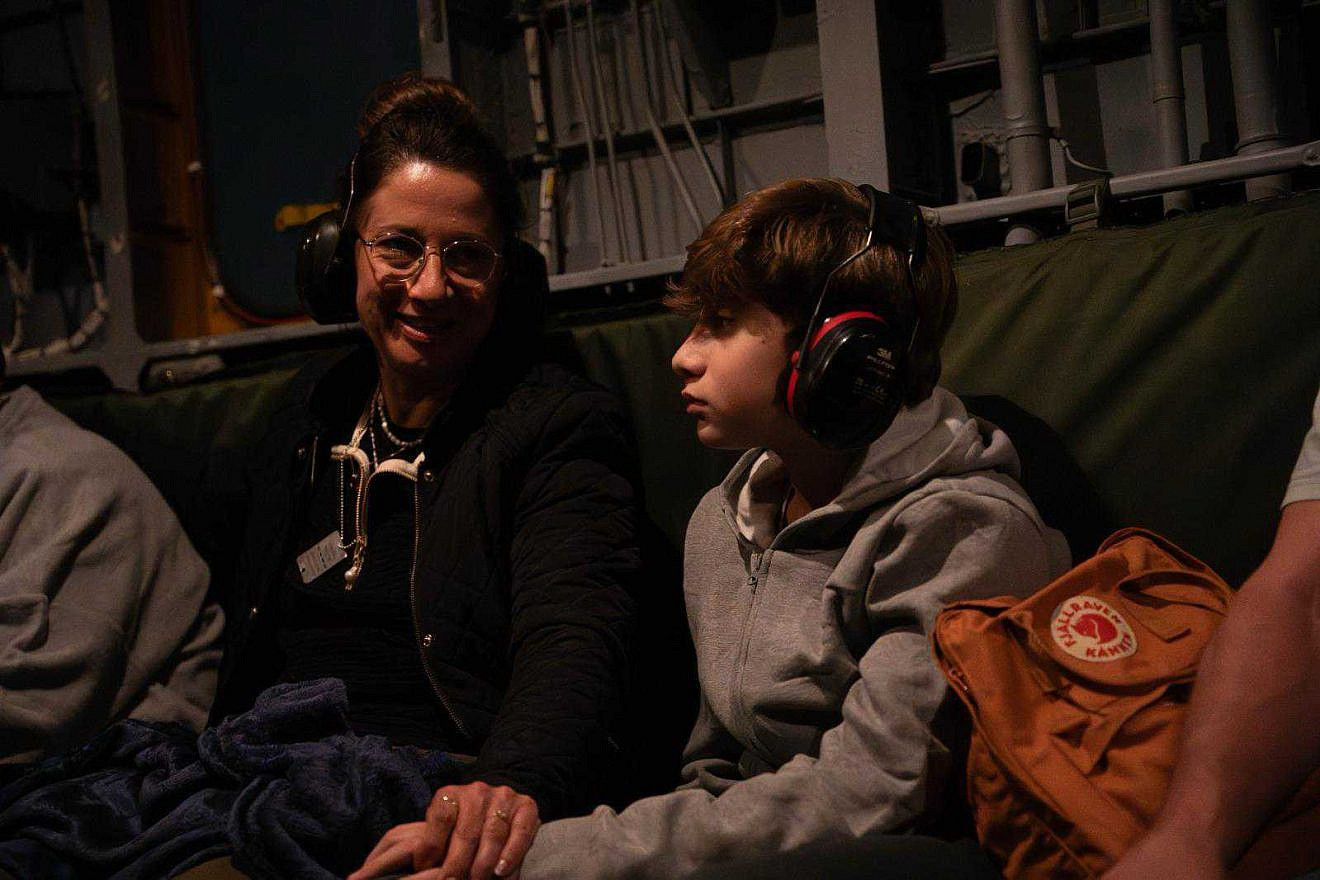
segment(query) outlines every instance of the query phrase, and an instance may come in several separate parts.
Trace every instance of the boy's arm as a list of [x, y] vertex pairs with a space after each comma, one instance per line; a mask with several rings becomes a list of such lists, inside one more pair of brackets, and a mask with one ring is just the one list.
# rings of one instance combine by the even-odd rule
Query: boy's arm
[[907, 830], [938, 796], [942, 780], [932, 780], [931, 764], [944, 750], [931, 734], [930, 723], [945, 694], [945, 684], [932, 659], [927, 633], [939, 607], [947, 601], [1036, 589], [1055, 573], [1048, 541], [1032, 519], [1008, 502], [962, 492], [945, 492], [911, 504], [894, 525], [895, 544], [876, 565], [868, 609], [876, 639], [859, 661], [859, 676], [844, 700], [841, 723], [823, 734], [818, 757], [800, 754], [776, 770], [734, 783], [718, 796], [702, 789], [688, 789], [639, 801], [620, 813], [601, 807], [590, 816], [549, 823], [542, 828], [523, 866], [522, 878], [693, 877], [718, 867], [721, 876], [738, 876], [772, 867], [776, 876], [839, 876], [879, 833]]
[[1201, 661], [1183, 740], [1166, 803], [1152, 831], [1106, 877], [1110, 880], [1159, 876], [1165, 880], [1224, 877], [1264, 824], [1320, 761], [1320, 679], [1313, 673], [1320, 656], [1320, 500], [1295, 502], [1285, 507], [1271, 551], [1258, 569], [1247, 580]]

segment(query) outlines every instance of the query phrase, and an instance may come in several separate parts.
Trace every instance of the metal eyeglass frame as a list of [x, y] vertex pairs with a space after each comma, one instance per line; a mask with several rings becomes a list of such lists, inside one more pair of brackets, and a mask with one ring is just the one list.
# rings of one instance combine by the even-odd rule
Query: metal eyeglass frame
[[[463, 238], [455, 239], [438, 246], [428, 245], [405, 233], [397, 231], [388, 231], [380, 234], [371, 239], [358, 236], [358, 240], [367, 247], [369, 260], [374, 269], [393, 283], [411, 284], [420, 276], [424, 269], [430, 254], [434, 253], [440, 259], [443, 273], [445, 264], [444, 252], [454, 245], [460, 244], [477, 245], [489, 251], [493, 258], [490, 271], [486, 277], [478, 280], [460, 276], [456, 278], [445, 273], [445, 277], [461, 285], [480, 287], [486, 285], [497, 275], [500, 264], [503, 258], [500, 252], [483, 240], [472, 238]], [[422, 253], [412, 269], [403, 274], [395, 274], [401, 271], [391, 268], [386, 271], [379, 271], [379, 265], [373, 255], [374, 245], [388, 237], [400, 237], [412, 241], [422, 249]]]

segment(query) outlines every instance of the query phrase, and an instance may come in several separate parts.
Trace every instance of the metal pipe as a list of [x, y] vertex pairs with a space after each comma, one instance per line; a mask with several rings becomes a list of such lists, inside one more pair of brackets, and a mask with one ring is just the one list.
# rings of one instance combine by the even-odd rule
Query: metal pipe
[[453, 79], [453, 61], [449, 36], [446, 0], [417, 0], [421, 70], [424, 76]]
[[528, 74], [528, 84], [534, 127], [534, 136], [538, 162], [548, 162], [553, 156], [553, 149], [546, 106], [541, 60], [540, 32], [535, 18], [528, 16], [522, 20], [524, 43], [524, 51]]
[[572, 0], [564, 0], [564, 7], [570, 77], [576, 105], [581, 115], [586, 132], [589, 177], [588, 184], [588, 198], [595, 210], [591, 212], [595, 219], [597, 240], [600, 244], [600, 265], [608, 264], [604, 231], [604, 209], [599, 190], [595, 145], [596, 135], [589, 102], [586, 98], [578, 68], [575, 32], [575, 25], [572, 15]]
[[[1239, 140], [1236, 147], [1237, 155], [1249, 155], [1286, 145], [1289, 141], [1280, 130], [1278, 123], [1279, 110], [1275, 66], [1274, 32], [1269, 0], [1231, 0], [1227, 4], [1227, 30]], [[1285, 194], [1291, 191], [1289, 175], [1278, 175], [1249, 182], [1247, 186], [1247, 200], [1251, 201]]]
[[702, 122], [735, 119], [740, 117], [759, 114], [766, 111], [823, 102], [823, 93], [817, 91], [784, 98], [776, 98], [737, 104], [693, 114], [692, 118], [694, 122]]
[[618, 169], [614, 143], [614, 125], [608, 111], [608, 107], [604, 91], [604, 80], [597, 49], [597, 38], [594, 20], [593, 0], [586, 0], [586, 13], [588, 44], [588, 54], [601, 122], [601, 128], [605, 138], [612, 200], [620, 253], [624, 262], [631, 261], [630, 250], [623, 222], [622, 199], [618, 177]]
[[894, 71], [882, 62], [885, 28], [891, 14], [880, 10], [893, 4], [880, 4], [873, 0], [815, 0], [817, 52], [823, 101], [827, 170], [830, 175], [852, 181], [869, 183], [881, 190], [891, 190], [894, 180], [889, 141], [888, 112], [895, 109], [884, 100], [886, 93], [902, 86], [890, 76]]
[[686, 254], [637, 261], [629, 265], [612, 266], [550, 276], [549, 281], [549, 288], [551, 292], [563, 291], [628, 282], [643, 278], [651, 278], [678, 273], [682, 271], [686, 262]]
[[[1148, 0], [1150, 27], [1152, 97], [1154, 105], [1156, 134], [1161, 168], [1176, 167], [1188, 163], [1185, 105], [1181, 58], [1174, 16], [1174, 0]], [[1164, 216], [1192, 212], [1193, 206], [1190, 192], [1184, 190], [1167, 193], [1163, 197]]]
[[87, 51], [85, 70], [93, 117], [99, 186], [98, 227], [106, 232], [97, 236], [104, 241], [100, 278], [108, 299], [108, 308], [96, 357], [102, 370], [117, 388], [132, 388], [137, 386], [143, 341], [135, 328], [133, 302], [134, 290], [125, 163], [125, 153], [117, 81], [115, 75], [114, 43], [110, 4], [107, 0], [83, 0], [83, 14]]
[[[633, 92], [629, 68], [635, 66], [635, 60], [625, 47], [625, 39], [620, 17], [615, 15], [610, 21], [612, 46], [611, 59], [614, 67], [616, 109], [622, 124], [624, 119], [631, 117], [636, 124], [636, 111], [633, 105]], [[646, 234], [638, 188], [635, 162], [629, 161], [624, 164], [631, 197], [633, 220], [638, 236], [638, 260], [648, 261]], [[643, 131], [650, 134], [649, 128]]]
[[[1052, 181], [1049, 147], [1049, 136], [1039, 58], [1035, 0], [995, 0], [995, 18], [1005, 126], [1005, 141], [1011, 177], [1011, 194], [1020, 194], [1049, 187]], [[1038, 240], [1040, 234], [1029, 227], [1020, 225], [1010, 230], [1005, 244], [1014, 245]]]
[[[694, 125], [717, 125], [726, 121], [735, 124], [748, 117], [754, 117], [821, 103], [823, 96], [819, 91], [791, 97], [772, 99], [735, 105], [730, 107], [696, 113], [689, 116]], [[561, 139], [555, 143], [562, 161], [564, 151], [576, 149], [585, 146], [585, 138]], [[618, 133], [618, 139], [627, 139], [642, 134], [643, 130], [629, 130]], [[665, 127], [672, 129], [672, 124]]]
[[538, 249], [553, 271], [556, 248], [554, 241], [554, 210], [555, 174], [553, 148], [546, 105], [542, 71], [540, 30], [536, 19], [530, 15], [522, 18], [525, 56], [528, 73], [528, 84], [535, 132], [536, 162], [541, 168], [538, 196]]
[[[1243, 155], [1111, 178], [1109, 182], [1112, 196], [1129, 197], [1149, 195], [1206, 184], [1248, 179], [1289, 172], [1300, 167], [1320, 167], [1320, 140], [1256, 154]], [[1010, 195], [984, 200], [924, 209], [939, 216], [942, 224], [949, 225], [998, 219], [1029, 212], [1062, 208], [1072, 186], [1057, 186], [1020, 195]]]
[[725, 193], [712, 164], [696, 133], [681, 94], [682, 79], [681, 74], [681, 59], [679, 59], [680, 70], [676, 72], [673, 66], [674, 57], [670, 50], [670, 44], [668, 32], [664, 22], [663, 11], [658, 4], [652, 7], [654, 16], [658, 25], [663, 48], [662, 76], [659, 85], [664, 93], [664, 73], [668, 73], [673, 86], [672, 95], [674, 104], [690, 142], [701, 163], [718, 201], [722, 206], [725, 202]]
[[723, 174], [725, 182], [723, 208], [729, 208], [736, 201], [737, 185], [735, 162], [731, 137], [727, 125], [722, 121], [716, 120], [717, 137], [722, 161]]
[[655, 115], [651, 85], [651, 74], [641, 34], [641, 21], [638, 0], [631, 0], [630, 8], [634, 26], [632, 33], [634, 49], [637, 53], [643, 70], [643, 79], [645, 88], [644, 109], [648, 124], [668, 172], [675, 185], [690, 216], [699, 231], [704, 225], [692, 194], [672, 155], [666, 138]]

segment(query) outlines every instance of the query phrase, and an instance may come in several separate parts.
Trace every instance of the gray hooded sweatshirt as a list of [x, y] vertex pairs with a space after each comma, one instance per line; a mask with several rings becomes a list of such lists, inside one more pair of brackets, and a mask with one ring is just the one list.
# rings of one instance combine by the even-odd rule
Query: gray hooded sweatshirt
[[947, 778], [948, 752], [931, 731], [931, 720], [946, 694], [946, 683], [932, 659], [929, 636], [936, 614], [948, 602], [1001, 595], [1028, 595], [1068, 568], [1067, 542], [1045, 524], [1016, 480], [1018, 457], [1005, 433], [969, 416], [957, 396], [938, 388], [930, 399], [902, 411], [889, 430], [872, 444], [837, 498], [780, 530], [777, 526], [788, 483], [782, 464], [772, 453], [753, 449], [700, 503], [687, 529], [684, 585], [688, 616], [697, 651], [702, 703], [685, 755], [684, 785], [672, 793], [641, 800], [619, 813], [602, 806], [589, 816], [552, 822], [542, 827], [524, 865], [523, 878], [671, 878], [769, 873], [830, 876], [877, 835], [910, 830], [922, 816], [937, 807]]

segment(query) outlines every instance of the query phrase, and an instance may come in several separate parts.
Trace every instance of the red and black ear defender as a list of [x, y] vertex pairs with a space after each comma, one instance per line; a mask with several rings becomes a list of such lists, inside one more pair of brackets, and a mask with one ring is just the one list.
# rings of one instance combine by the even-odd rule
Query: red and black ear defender
[[349, 166], [349, 192], [343, 209], [324, 212], [309, 222], [304, 228], [298, 251], [295, 279], [299, 299], [305, 311], [317, 322], [323, 324], [351, 323], [358, 320], [355, 303], [356, 274], [353, 256], [354, 234], [344, 235], [355, 190], [355, 169], [357, 158], [356, 152]]
[[[786, 397], [788, 413], [823, 446], [841, 449], [860, 448], [870, 444], [888, 429], [903, 404], [905, 367], [920, 322], [915, 299], [914, 270], [926, 258], [926, 226], [918, 205], [865, 184], [858, 187], [869, 201], [867, 237], [863, 245], [834, 268], [826, 278], [800, 346], [790, 358]], [[867, 307], [832, 312], [826, 305], [833, 277], [871, 249], [888, 243], [906, 257], [907, 292], [894, 305], [879, 292]]]

